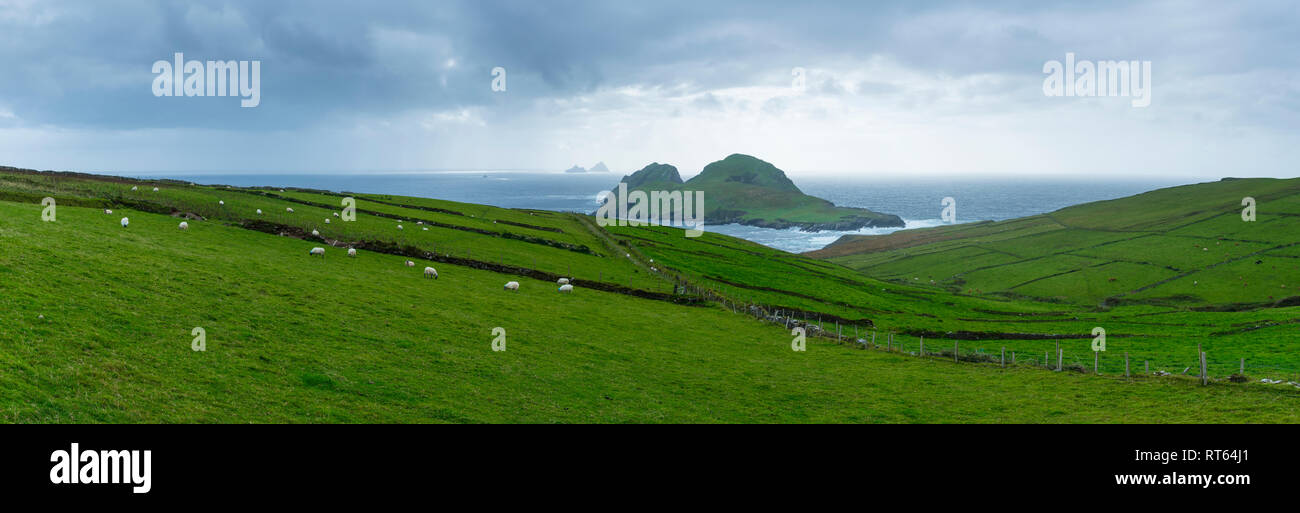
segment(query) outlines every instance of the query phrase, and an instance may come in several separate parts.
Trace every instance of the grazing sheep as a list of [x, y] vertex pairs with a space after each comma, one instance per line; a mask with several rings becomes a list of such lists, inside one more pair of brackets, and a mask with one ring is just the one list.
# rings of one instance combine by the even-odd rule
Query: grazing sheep
[[154, 192], [158, 192], [159, 190], [159, 188], [157, 187], [155, 187], [151, 190]]
[[324, 220], [325, 224], [330, 224], [331, 222], [332, 221], [328, 218], [325, 218]]
[[219, 200], [219, 205], [224, 206], [224, 202], [223, 200]]
[[129, 223], [129, 219], [127, 217], [123, 217], [120, 222], [122, 227], [127, 227]]
[[179, 229], [182, 230], [188, 230], [189, 226], [187, 222], [183, 221], [179, 223]]
[[258, 215], [262, 215], [263, 213], [263, 211], [261, 209], [257, 209], [256, 212]]
[[356, 257], [357, 253], [357, 251], [353, 248], [348, 248], [347, 252], [347, 256], [352, 257]]
[[106, 215], [110, 215], [114, 212], [113, 211], [109, 209], [105, 209], [104, 212]]
[[426, 267], [424, 270], [424, 277], [429, 278], [437, 279], [438, 275], [437, 271], [431, 267]]
[[397, 229], [399, 230], [403, 230], [403, 226], [399, 224], [398, 226], [397, 224]]
[[573, 290], [573, 286], [568, 284], [559, 287], [558, 291], [561, 293], [571, 293]]
[[294, 211], [291, 207], [286, 207], [286, 212], [291, 213], [295, 212]]
[[325, 255], [325, 249], [321, 247], [313, 247], [309, 252], [309, 256], [320, 255], [323, 259]]
[[416, 264], [412, 261], [408, 260], [404, 263], [408, 267], [414, 267], [415, 265]]
[[421, 221], [417, 221], [417, 225], [423, 225], [423, 222]]
[[425, 228], [422, 228], [423, 231], [428, 231], [428, 227], [423, 227]]
[[570, 283], [570, 280], [567, 278], [561, 278], [557, 280], [557, 284], [560, 285], [566, 285]]
[[517, 292], [519, 289], [519, 283], [516, 281], [509, 281], [504, 286], [504, 290]]
[[335, 217], [340, 217], [340, 214], [338, 212], [334, 212], [333, 215]]
[[135, 191], [139, 188], [136, 186], [132, 186], [131, 189], [131, 191]]
[[314, 236], [318, 236], [320, 235], [318, 231], [316, 230], [312, 230], [311, 235]]

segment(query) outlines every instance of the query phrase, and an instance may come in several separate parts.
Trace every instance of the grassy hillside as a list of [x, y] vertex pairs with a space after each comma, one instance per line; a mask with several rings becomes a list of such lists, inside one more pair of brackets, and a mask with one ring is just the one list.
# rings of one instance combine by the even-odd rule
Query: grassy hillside
[[[1199, 307], [1237, 303], [1249, 307], [1284, 304], [1300, 290], [1300, 232], [1294, 225], [1300, 218], [1300, 180], [1241, 179], [1163, 189], [1127, 198], [1075, 206], [1044, 215], [999, 222], [986, 222], [898, 232], [885, 236], [851, 236], [807, 256], [828, 259], [885, 281], [917, 283], [964, 294], [1024, 298], [1084, 305], [1142, 304]], [[1258, 202], [1255, 222], [1242, 221], [1242, 198], [1251, 196]]]
[[[245, 189], [0, 171], [0, 312], [0, 420], [12, 422], [1296, 422], [1300, 406], [1293, 386], [1237, 385], [1196, 386], [1186, 378], [1114, 377], [1045, 372], [1029, 357], [1056, 342], [1026, 339], [963, 340], [963, 355], [1007, 345], [1020, 351], [1022, 364], [1011, 368], [915, 358], [899, 352], [865, 351], [813, 336], [805, 353], [791, 352], [789, 330], [733, 311], [739, 300], [800, 311], [805, 317], [838, 317], [863, 329], [895, 330], [904, 351], [917, 351], [913, 330], [1007, 333], [1085, 332], [1097, 321], [1110, 323], [1116, 349], [1147, 351], [1162, 369], [1182, 365], [1186, 334], [1212, 329], [1239, 331], [1205, 341], [1211, 353], [1248, 352], [1255, 370], [1293, 365], [1291, 326], [1278, 323], [1280, 311], [1194, 312], [1135, 305], [1097, 314], [1061, 313], [1053, 305], [950, 294], [924, 285], [886, 283], [859, 275], [846, 267], [711, 234], [693, 240], [667, 228], [622, 228], [606, 233], [578, 215], [504, 209], [398, 196], [358, 195], [358, 221], [344, 224], [331, 214], [339, 196], [323, 191]], [[559, 295], [552, 280], [533, 279], [532, 259], [550, 274], [564, 273], [571, 264], [579, 286], [572, 295]], [[43, 195], [58, 198], [57, 222], [41, 221]], [[491, 351], [494, 327], [507, 329], [507, 352]], [[194, 327], [206, 329], [207, 351], [190, 350]], [[1075, 355], [1086, 354], [1087, 339], [1063, 340]], [[346, 244], [367, 242], [357, 258], [345, 257]], [[308, 257], [308, 248], [326, 246], [326, 259]], [[440, 279], [424, 279], [420, 269], [437, 266]], [[523, 283], [518, 294], [501, 290], [510, 279]], [[698, 302], [698, 290], [709, 290], [718, 300]], [[927, 338], [927, 352], [952, 344]], [[1220, 361], [1215, 376], [1230, 373]], [[188, 217], [189, 231], [176, 229]]]

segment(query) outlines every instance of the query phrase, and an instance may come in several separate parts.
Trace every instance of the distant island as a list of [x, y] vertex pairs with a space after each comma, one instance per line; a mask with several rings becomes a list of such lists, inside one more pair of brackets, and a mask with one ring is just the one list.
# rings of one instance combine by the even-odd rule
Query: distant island
[[[869, 227], [904, 227], [904, 221], [896, 215], [878, 213], [867, 209], [837, 206], [826, 200], [805, 194], [779, 169], [767, 162], [748, 155], [733, 154], [720, 161], [709, 164], [698, 175], [684, 182], [675, 167], [667, 164], [653, 163], [621, 180], [629, 191], [705, 191], [705, 224], [738, 224], [779, 229], [795, 227], [810, 232], [825, 230], [848, 231]], [[617, 195], [617, 186], [612, 192]]]
[[576, 165], [566, 170], [564, 172], [573, 174], [580, 173], [606, 173], [610, 171], [602, 161], [597, 163], [589, 169]]

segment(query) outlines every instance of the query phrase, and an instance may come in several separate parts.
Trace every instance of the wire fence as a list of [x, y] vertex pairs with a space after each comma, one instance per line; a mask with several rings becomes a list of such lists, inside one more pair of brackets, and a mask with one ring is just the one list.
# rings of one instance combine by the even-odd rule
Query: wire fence
[[[1198, 345], [1190, 345], [1185, 353], [1137, 353], [1130, 351], [1092, 351], [1091, 338], [1050, 340], [1016, 341], [939, 339], [904, 335], [892, 330], [882, 330], [807, 318], [803, 312], [788, 312], [768, 309], [758, 305], [735, 305], [722, 301], [737, 313], [743, 313], [766, 323], [782, 325], [787, 329], [804, 328], [806, 336], [830, 340], [862, 349], [884, 351], [925, 358], [944, 359], [959, 363], [970, 363], [1019, 368], [1040, 368], [1053, 371], [1072, 372], [1133, 378], [1141, 377], [1183, 376], [1206, 385], [1217, 383], [1258, 383], [1300, 390], [1300, 368], [1254, 363], [1247, 358], [1213, 355]], [[1038, 346], [1026, 352], [1022, 346], [1009, 348], [1005, 342], [1030, 343]]]

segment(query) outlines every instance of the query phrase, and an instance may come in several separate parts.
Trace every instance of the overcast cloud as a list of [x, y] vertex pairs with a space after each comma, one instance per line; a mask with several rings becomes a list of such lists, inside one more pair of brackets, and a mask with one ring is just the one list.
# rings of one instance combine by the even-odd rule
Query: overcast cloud
[[[1076, 4], [932, 2], [519, 1], [306, 2], [257, 0], [213, 2], [0, 0], [0, 165], [113, 172], [174, 171], [288, 172], [450, 169], [559, 169], [602, 161], [623, 174], [653, 161], [675, 163], [687, 176], [732, 152], [749, 153], [798, 173], [883, 175], [934, 174], [1292, 176], [1300, 153], [1300, 9], [1295, 2], [1081, 2]], [[261, 105], [242, 109], [235, 98], [155, 98], [151, 65], [179, 51], [192, 60], [261, 60]], [[1087, 60], [1151, 60], [1154, 90], [1149, 108], [1132, 108], [1127, 98], [1045, 97], [1043, 62], [1063, 59], [1067, 51]], [[491, 91], [491, 69], [507, 70], [507, 92]], [[791, 87], [793, 67], [806, 69], [807, 89], [801, 93]]]

